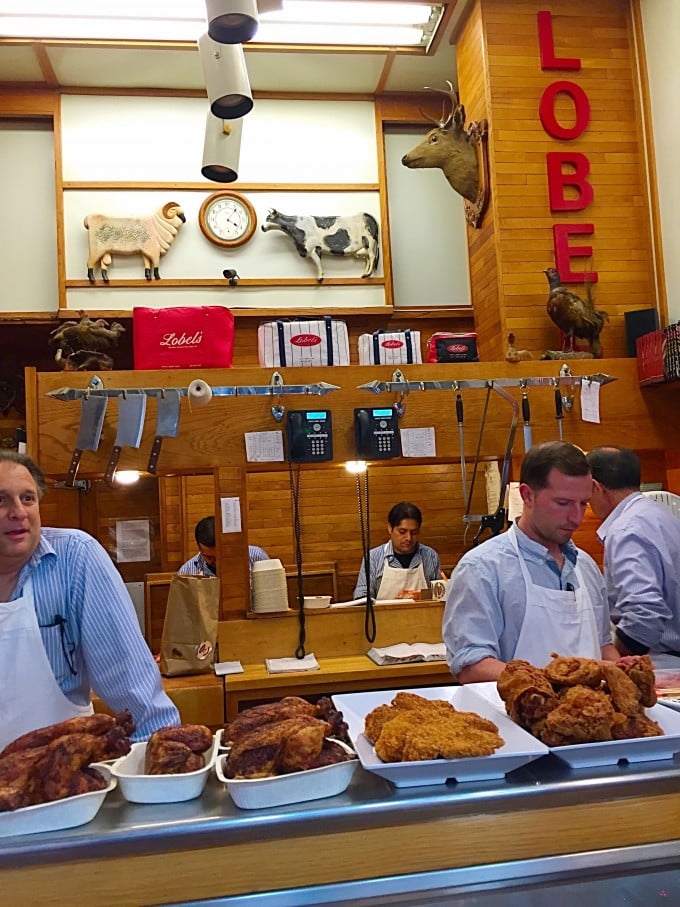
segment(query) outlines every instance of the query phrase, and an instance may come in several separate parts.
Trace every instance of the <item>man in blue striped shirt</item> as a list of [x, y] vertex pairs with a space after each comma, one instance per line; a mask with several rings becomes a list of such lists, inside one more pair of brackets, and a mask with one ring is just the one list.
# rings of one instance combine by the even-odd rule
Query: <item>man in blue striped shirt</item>
[[[216, 551], [215, 520], [213, 516], [209, 516], [200, 520], [195, 527], [195, 539], [199, 549], [198, 553], [187, 561], [179, 568], [178, 573], [182, 575], [192, 575], [215, 576], [217, 572], [216, 567]], [[253, 565], [256, 561], [269, 560], [269, 556], [263, 549], [256, 546], [249, 546], [249, 563], [251, 572]]]
[[[434, 549], [418, 542], [422, 523], [422, 513], [416, 505], [408, 502], [400, 502], [392, 507], [388, 515], [388, 542], [370, 550], [370, 594], [373, 599], [382, 600], [412, 598], [424, 589], [428, 589], [430, 582], [443, 577], [439, 557]], [[354, 599], [365, 597], [367, 587], [364, 561], [362, 562], [354, 592]]]
[[121, 577], [103, 547], [92, 536], [75, 529], [41, 528], [39, 502], [46, 487], [43, 472], [29, 457], [9, 451], [0, 451], [0, 748], [25, 732], [91, 711], [91, 689], [115, 711], [129, 709], [136, 724], [135, 739], [145, 739], [159, 727], [180, 724], [178, 711], [163, 691], [158, 667], [140, 632], [135, 610]]

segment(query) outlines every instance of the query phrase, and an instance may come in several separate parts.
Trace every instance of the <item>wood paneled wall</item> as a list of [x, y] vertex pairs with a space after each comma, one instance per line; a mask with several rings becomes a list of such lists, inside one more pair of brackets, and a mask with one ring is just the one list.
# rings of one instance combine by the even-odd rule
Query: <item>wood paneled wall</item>
[[[243, 615], [248, 603], [248, 543], [257, 544], [289, 567], [296, 565], [289, 472], [286, 463], [246, 463], [243, 432], [283, 429], [271, 416], [272, 397], [219, 397], [193, 412], [183, 399], [178, 439], [165, 439], [160, 460], [159, 505], [164, 560], [155, 570], [174, 570], [196, 550], [192, 534], [196, 520], [209, 513], [218, 514], [220, 497], [237, 497], [241, 503], [242, 534], [218, 534], [223, 615]], [[285, 369], [282, 377], [292, 384], [325, 381], [341, 388], [322, 397], [284, 397], [286, 409], [327, 407], [332, 413], [334, 432], [334, 462], [301, 466], [300, 483], [301, 544], [304, 564], [336, 562], [340, 598], [350, 598], [362, 556], [355, 480], [344, 470], [344, 462], [355, 457], [353, 438], [353, 407], [396, 402], [394, 394], [372, 395], [358, 387], [374, 379], [391, 380], [392, 368], [352, 367], [326, 369]], [[404, 428], [435, 427], [437, 458], [378, 460], [369, 467], [371, 545], [385, 539], [387, 511], [399, 500], [413, 500], [424, 512], [422, 540], [436, 548], [448, 570], [465, 549], [458, 434], [453, 391], [412, 392], [405, 399]], [[670, 490], [680, 492], [680, 423], [675, 419], [680, 383], [640, 389], [634, 359], [600, 360], [596, 368], [618, 379], [600, 388], [601, 423], [582, 422], [577, 390], [574, 407], [564, 415], [564, 437], [586, 448], [604, 443], [624, 443], [643, 454], [644, 481], [660, 481]], [[29, 374], [29, 449], [52, 477], [61, 478], [68, 469], [79, 418], [79, 403], [58, 401], [44, 394], [63, 385], [64, 374]], [[502, 461], [513, 411], [507, 401], [491, 391], [484, 431], [479, 441], [487, 390], [465, 390], [465, 451], [469, 481], [478, 445], [482, 461]], [[212, 385], [268, 385], [272, 372], [260, 368], [197, 372], [111, 372], [106, 375], [107, 388], [172, 386], [185, 387], [198, 376]], [[403, 367], [409, 380], [514, 378], [557, 375], [560, 363], [528, 362], [514, 366], [505, 362]], [[557, 437], [551, 387], [530, 389], [534, 443]], [[103, 472], [116, 431], [115, 403], [108, 408], [99, 452], [83, 454], [81, 477], [97, 477]], [[145, 468], [156, 418], [151, 402], [141, 448], [122, 452], [121, 468]], [[483, 462], [479, 464], [472, 513], [487, 513]], [[88, 495], [82, 495], [79, 512], [71, 505], [68, 525], [87, 525]], [[511, 474], [517, 477], [521, 458], [521, 434], [518, 429]], [[574, 374], [588, 375], [593, 362], [584, 359], [571, 364]], [[585, 528], [584, 544], [596, 556], [599, 549], [592, 530]], [[73, 386], [85, 387], [90, 377], [86, 372], [69, 374]], [[54, 512], [47, 497], [43, 514], [46, 525]], [[467, 538], [468, 547], [478, 525], [473, 523]], [[509, 389], [518, 402], [519, 388]]]
[[[475, 0], [456, 43], [460, 92], [469, 119], [489, 118], [492, 195], [481, 231], [468, 230], [474, 307], [483, 357], [502, 357], [507, 332], [515, 332], [518, 346], [537, 352], [559, 348], [558, 331], [546, 314], [548, 285], [542, 269], [555, 264], [552, 227], [557, 223], [594, 223], [594, 236], [572, 237], [572, 246], [593, 245], [592, 269], [600, 276], [594, 290], [596, 307], [610, 314], [601, 338], [605, 356], [625, 356], [625, 311], [657, 306], [639, 97], [629, 3], [618, 0], [555, 0], [547, 5], [540, 0]], [[589, 161], [594, 200], [584, 211], [550, 212], [545, 153], [568, 150], [584, 153]], [[552, 139], [544, 130], [537, 111], [545, 88], [559, 79], [572, 80], [586, 93], [590, 104], [590, 122], [582, 136], [570, 141]], [[536, 14], [547, 7], [552, 14], [556, 56], [580, 57], [580, 71], [541, 71]], [[559, 122], [570, 125], [574, 122], [573, 103], [558, 93], [555, 110]], [[588, 259], [573, 259], [574, 271], [588, 270]], [[583, 286], [572, 287], [583, 295]]]

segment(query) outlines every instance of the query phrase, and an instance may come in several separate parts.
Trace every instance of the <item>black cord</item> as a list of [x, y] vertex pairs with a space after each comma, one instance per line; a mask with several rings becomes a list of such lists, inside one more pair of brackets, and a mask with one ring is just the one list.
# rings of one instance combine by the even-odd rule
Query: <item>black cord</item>
[[360, 474], [356, 475], [356, 484], [361, 536], [363, 551], [366, 586], [365, 635], [368, 642], [372, 643], [376, 640], [377, 630], [374, 604], [371, 592], [370, 547], [370, 518], [368, 472], [367, 468], [364, 474], [364, 486], [365, 508], [362, 499], [362, 494]]
[[288, 459], [292, 503], [293, 507], [293, 521], [297, 575], [297, 590], [299, 633], [299, 644], [295, 651], [295, 657], [302, 660], [305, 656], [305, 644], [306, 638], [302, 565], [301, 534], [301, 526], [299, 510], [300, 464], [297, 464], [297, 471], [293, 471], [292, 461]]

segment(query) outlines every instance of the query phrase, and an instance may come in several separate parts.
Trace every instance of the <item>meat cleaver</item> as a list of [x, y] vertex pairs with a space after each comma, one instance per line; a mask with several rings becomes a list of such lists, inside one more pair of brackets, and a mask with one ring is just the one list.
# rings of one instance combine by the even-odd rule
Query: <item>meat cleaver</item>
[[143, 392], [133, 391], [126, 391], [118, 396], [118, 426], [114, 446], [107, 465], [104, 478], [111, 485], [120, 456], [123, 446], [138, 448], [141, 442], [144, 424], [147, 397]]
[[107, 396], [92, 396], [88, 395], [81, 398], [81, 413], [76, 445], [73, 453], [66, 480], [66, 486], [73, 487], [79, 467], [82, 454], [85, 450], [97, 451], [100, 439], [107, 405]]
[[167, 437], [177, 437], [180, 412], [180, 405], [181, 395], [177, 389], [162, 390], [161, 396], [157, 397], [157, 417], [155, 435], [151, 450], [147, 467], [148, 472], [155, 475], [161, 450], [162, 438]]

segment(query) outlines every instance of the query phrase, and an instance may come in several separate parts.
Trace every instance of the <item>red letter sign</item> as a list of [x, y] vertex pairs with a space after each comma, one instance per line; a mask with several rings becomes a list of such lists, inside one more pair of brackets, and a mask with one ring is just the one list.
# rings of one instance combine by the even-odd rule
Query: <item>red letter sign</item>
[[582, 283], [587, 281], [594, 283], [598, 281], [598, 276], [596, 272], [571, 272], [571, 259], [577, 257], [591, 258], [593, 253], [592, 246], [569, 247], [569, 234], [594, 235], [594, 224], [553, 224], [553, 230], [556, 267], [561, 277], [563, 283]]
[[[547, 133], [554, 138], [566, 140], [577, 138], [582, 134], [588, 125], [590, 117], [590, 107], [588, 98], [584, 90], [574, 83], [569, 81], [557, 81], [548, 85], [543, 93], [539, 107], [539, 113], [542, 124]], [[565, 127], [559, 124], [555, 116], [554, 107], [555, 97], [559, 92], [564, 92], [570, 96], [574, 104], [576, 117], [574, 125], [570, 127]]]
[[[593, 187], [587, 180], [590, 170], [588, 159], [585, 154], [578, 152], [558, 152], [546, 153], [549, 195], [551, 211], [583, 210], [593, 201], [594, 195]], [[574, 187], [578, 194], [576, 198], [566, 199], [564, 189], [568, 186]], [[562, 166], [566, 164], [573, 166], [575, 172], [565, 173]]]
[[541, 68], [544, 70], [561, 69], [572, 70], [580, 70], [581, 66], [581, 61], [577, 58], [559, 58], [555, 57], [551, 12], [547, 11], [538, 11], [537, 16], [539, 47], [541, 62]]

